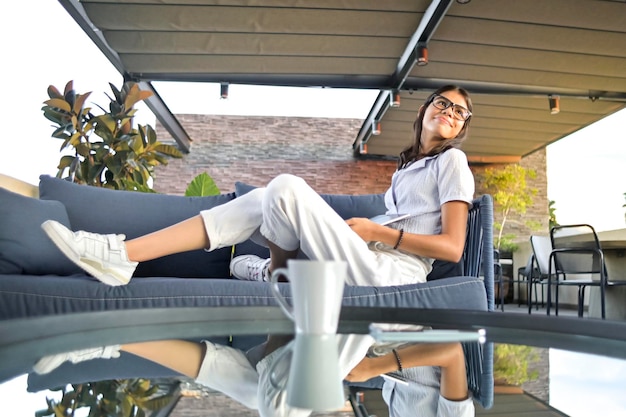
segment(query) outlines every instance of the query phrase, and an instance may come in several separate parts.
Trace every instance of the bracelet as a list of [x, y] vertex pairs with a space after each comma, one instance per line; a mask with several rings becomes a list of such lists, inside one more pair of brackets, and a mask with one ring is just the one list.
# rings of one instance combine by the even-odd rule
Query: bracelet
[[402, 241], [404, 233], [404, 230], [402, 229], [400, 229], [400, 234], [396, 243], [394, 247], [393, 246], [394, 251], [396, 248], [397, 250], [400, 245]]
[[403, 369], [401, 360], [399, 355], [396, 349], [392, 349], [392, 351], [396, 359], [396, 360], [398, 367], [398, 371], [402, 371]]

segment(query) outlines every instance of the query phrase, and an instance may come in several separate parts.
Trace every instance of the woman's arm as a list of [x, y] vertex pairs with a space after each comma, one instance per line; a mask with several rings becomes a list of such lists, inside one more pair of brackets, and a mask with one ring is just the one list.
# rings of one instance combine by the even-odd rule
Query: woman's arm
[[[461, 401], [467, 399], [469, 394], [468, 389], [464, 354], [460, 343], [445, 343], [441, 344], [416, 344], [397, 350], [403, 369], [420, 366], [441, 366], [441, 395], [445, 398], [452, 401]], [[391, 352], [379, 357], [365, 358], [347, 375], [346, 380], [353, 382], [360, 382], [385, 373], [397, 371], [399, 367], [395, 354]]]
[[[468, 203], [461, 201], [451, 201], [441, 205], [442, 219], [442, 232], [437, 235], [423, 235], [404, 232], [398, 249], [425, 257], [454, 262], [458, 262], [461, 258], [464, 249], [466, 234], [468, 210]], [[400, 231], [386, 226], [382, 226], [364, 218], [354, 218], [347, 220], [348, 225], [365, 241], [380, 241], [394, 248], [400, 236]]]

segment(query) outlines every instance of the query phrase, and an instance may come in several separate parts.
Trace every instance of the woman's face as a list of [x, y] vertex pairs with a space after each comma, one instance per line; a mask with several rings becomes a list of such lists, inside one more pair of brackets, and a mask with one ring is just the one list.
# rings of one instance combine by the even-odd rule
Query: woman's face
[[[459, 134], [465, 123], [465, 120], [460, 120], [452, 115], [457, 109], [452, 108], [455, 106], [450, 106], [445, 109], [439, 109], [431, 102], [426, 109], [423, 120], [422, 127], [422, 132], [445, 139], [453, 139]], [[468, 105], [463, 95], [457, 91], [452, 90], [441, 93], [440, 95], [454, 104], [467, 109]], [[439, 99], [436, 96], [435, 100]]]

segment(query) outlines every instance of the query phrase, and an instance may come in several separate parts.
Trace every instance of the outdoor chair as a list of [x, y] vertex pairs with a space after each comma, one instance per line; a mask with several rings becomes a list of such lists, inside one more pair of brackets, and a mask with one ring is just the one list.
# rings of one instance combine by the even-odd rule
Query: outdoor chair
[[[548, 291], [547, 314], [550, 315], [551, 301], [551, 284], [555, 284], [555, 314], [558, 315], [559, 292], [559, 286], [576, 286], [578, 290], [578, 316], [583, 317], [585, 289], [591, 286], [599, 287], [602, 319], [606, 317], [605, 293], [607, 286], [626, 285], [626, 281], [609, 281], [608, 275], [600, 242], [594, 228], [587, 224], [576, 224], [572, 225], [556, 226], [551, 229], [550, 237], [553, 249], [550, 255], [550, 268], [548, 276]], [[570, 278], [571, 275], [578, 276], [583, 275], [583, 278]], [[600, 279], [592, 279], [595, 274]]]
[[503, 275], [502, 266], [500, 262], [500, 255], [498, 250], [494, 249], [493, 253], [494, 261], [494, 288], [497, 288], [497, 296], [495, 301], [496, 305], [500, 306], [502, 312], [504, 312], [504, 280]]
[[532, 250], [532, 254], [522, 274], [527, 279], [527, 293], [528, 313], [531, 314], [533, 301], [532, 303], [533, 288], [535, 292], [535, 304], [537, 311], [539, 307], [538, 292], [537, 287], [541, 285], [541, 306], [545, 305], [543, 285], [547, 285], [548, 276], [550, 269], [549, 267], [550, 257], [552, 250], [552, 244], [549, 236], [530, 235], [530, 241]]
[[[491, 195], [483, 195], [473, 200], [469, 210], [465, 247], [462, 259], [459, 263], [462, 270], [462, 275], [475, 277], [483, 280], [486, 293], [488, 311], [495, 311], [494, 270], [495, 265], [493, 243], [493, 201]], [[468, 387], [474, 398], [484, 409], [492, 408], [494, 391], [493, 370], [493, 361], [494, 349], [493, 342], [480, 343], [476, 342], [461, 342], [465, 356]], [[351, 383], [351, 387], [374, 389], [381, 389], [383, 381], [383, 377], [376, 377], [367, 382]]]
[[[485, 285], [488, 311], [494, 311], [494, 251], [487, 248], [493, 248], [493, 201], [491, 196], [486, 194], [474, 199], [469, 210], [465, 248], [461, 262], [463, 266], [463, 273], [467, 276], [482, 277]], [[465, 355], [468, 386], [473, 395], [474, 399], [486, 409], [491, 408], [493, 403], [494, 386], [493, 379], [493, 343], [462, 342]]]
[[[535, 269], [535, 260], [534, 255], [531, 254], [528, 259], [527, 264], [523, 267], [519, 267], [517, 273], [517, 279], [516, 279], [518, 299], [518, 307], [520, 307], [522, 303], [521, 291], [522, 291], [521, 287], [522, 283], [526, 283], [528, 281], [529, 286], [531, 281], [534, 267]], [[527, 296], [526, 300], [527, 304], [530, 301]], [[528, 290], [526, 290], [526, 291], [528, 295]], [[543, 306], [543, 300], [542, 303]]]

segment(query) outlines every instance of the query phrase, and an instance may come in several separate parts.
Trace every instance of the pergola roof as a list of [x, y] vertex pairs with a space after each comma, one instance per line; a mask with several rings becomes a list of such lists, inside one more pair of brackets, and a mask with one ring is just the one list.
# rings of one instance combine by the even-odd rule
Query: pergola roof
[[[187, 81], [289, 86], [315, 86], [375, 89], [381, 91], [353, 144], [356, 155], [366, 147], [369, 155], [394, 156], [410, 142], [412, 125], [417, 109], [429, 92], [447, 83], [460, 84], [471, 91], [474, 104], [471, 138], [463, 148], [473, 162], [513, 162], [626, 106], [626, 2], [622, 0], [475, 0], [463, 5], [452, 0], [210, 0], [136, 0], [132, 2], [109, 0], [59, 0], [127, 80], [142, 81], [142, 87], [152, 89], [151, 81]], [[157, 93], [147, 104], [184, 150], [189, 148], [188, 136]], [[560, 113], [551, 115], [547, 96], [559, 96]], [[428, 47], [428, 65], [415, 65], [420, 47]], [[401, 106], [391, 107], [390, 98], [396, 89], [400, 94]], [[372, 136], [372, 125], [379, 121], [381, 134]]]

